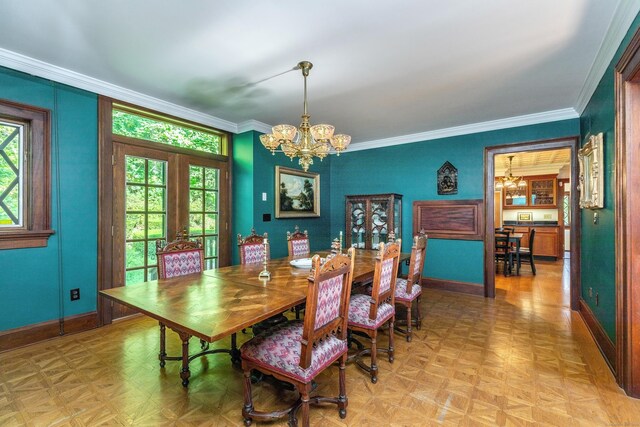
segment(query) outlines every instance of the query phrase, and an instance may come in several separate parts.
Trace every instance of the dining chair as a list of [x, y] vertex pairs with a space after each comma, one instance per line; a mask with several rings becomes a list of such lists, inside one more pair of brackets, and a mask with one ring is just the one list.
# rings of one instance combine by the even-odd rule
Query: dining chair
[[[160, 239], [156, 241], [156, 253], [159, 279], [167, 279], [184, 275], [201, 273], [204, 268], [204, 252], [201, 239], [191, 240], [188, 239], [188, 231], [185, 229], [176, 234], [176, 239], [167, 244], [165, 240]], [[159, 354], [160, 366], [164, 368], [166, 360], [182, 360], [182, 356], [167, 356], [166, 351], [166, 326], [163, 322], [159, 322], [160, 330], [160, 350]], [[209, 344], [200, 339], [201, 349], [206, 350]]]
[[[376, 383], [378, 378], [377, 351], [388, 353], [389, 363], [394, 361], [394, 345], [395, 291], [401, 244], [401, 240], [399, 239], [389, 244], [380, 243], [378, 253], [376, 257], [374, 274], [371, 295], [363, 294], [355, 294], [351, 296], [348, 322], [350, 341], [356, 344], [359, 351], [349, 357], [349, 361], [355, 361], [359, 367], [370, 373], [371, 383]], [[378, 329], [388, 323], [389, 329], [389, 342], [388, 349], [377, 349], [377, 342]], [[368, 336], [371, 341], [371, 347], [367, 348], [353, 337], [354, 334]], [[366, 365], [361, 359], [364, 355], [370, 355], [371, 359], [370, 365]]]
[[415, 321], [417, 330], [421, 328], [421, 317], [419, 304], [422, 291], [421, 279], [426, 255], [426, 250], [428, 238], [427, 234], [419, 234], [414, 237], [410, 258], [407, 278], [397, 278], [395, 292], [395, 304], [404, 306], [406, 310], [406, 329], [403, 329], [398, 326], [399, 321], [396, 319], [396, 326], [395, 330], [404, 333], [408, 342], [412, 341], [412, 310], [415, 300], [416, 314]]
[[308, 257], [310, 253], [310, 247], [308, 235], [307, 230], [303, 232], [300, 231], [298, 226], [296, 225], [293, 233], [287, 231], [287, 235], [288, 253], [289, 257]]
[[252, 264], [263, 263], [266, 249], [266, 257], [268, 261], [270, 258], [270, 247], [268, 241], [265, 249], [265, 240], [269, 238], [266, 232], [261, 236], [256, 234], [255, 229], [251, 228], [251, 234], [244, 238], [239, 233], [237, 236], [240, 260], [240, 264], [244, 265], [247, 264]]
[[[354, 249], [349, 249], [348, 254], [338, 254], [328, 259], [322, 264], [318, 254], [313, 257], [306, 298], [307, 314], [304, 321], [293, 321], [278, 325], [257, 335], [241, 347], [242, 368], [244, 373], [244, 405], [242, 411], [245, 426], [251, 425], [253, 419], [269, 421], [289, 416], [289, 425], [297, 425], [297, 410], [301, 409], [302, 426], [309, 426], [309, 412], [311, 403], [315, 404], [327, 402], [338, 404], [340, 418], [345, 418], [348, 403], [346, 391], [347, 331], [347, 322], [351, 285], [355, 255]], [[293, 384], [300, 395], [298, 400], [289, 408], [268, 412], [256, 411], [253, 404], [251, 374], [254, 369], [283, 381]], [[339, 360], [339, 393], [337, 397], [311, 396], [313, 378]]]
[[509, 242], [510, 238], [510, 231], [506, 231], [495, 231], [495, 254], [496, 268], [502, 261], [503, 265], [503, 273], [506, 277], [511, 271], [513, 251], [512, 250]]
[[[533, 275], [536, 275], [536, 270], [533, 253], [534, 247], [535, 236], [536, 232], [535, 228], [532, 228], [529, 234], [529, 247], [520, 247], [519, 258], [519, 262], [522, 263], [523, 261], [530, 264], [532, 271]], [[518, 264], [518, 269], [520, 266]]]

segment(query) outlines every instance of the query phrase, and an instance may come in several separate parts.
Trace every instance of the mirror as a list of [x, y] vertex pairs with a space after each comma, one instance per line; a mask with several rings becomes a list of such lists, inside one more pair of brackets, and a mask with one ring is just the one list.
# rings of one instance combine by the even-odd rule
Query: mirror
[[579, 182], [578, 187], [580, 191], [580, 207], [588, 209], [604, 208], [604, 174], [603, 151], [603, 133], [598, 134], [590, 136], [587, 143], [578, 151], [579, 169]]

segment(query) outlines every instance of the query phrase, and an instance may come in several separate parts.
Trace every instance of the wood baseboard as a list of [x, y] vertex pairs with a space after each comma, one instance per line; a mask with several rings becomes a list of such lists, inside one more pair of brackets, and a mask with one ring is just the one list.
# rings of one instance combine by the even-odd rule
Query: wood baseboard
[[472, 283], [430, 278], [422, 278], [422, 286], [425, 287], [454, 292], [469, 294], [473, 295], [484, 296], [484, 285]]
[[0, 352], [10, 350], [63, 335], [80, 332], [96, 328], [98, 325], [98, 320], [97, 311], [67, 317], [63, 319], [61, 328], [60, 320], [54, 320], [0, 332]]
[[588, 305], [581, 297], [579, 303], [579, 312], [585, 323], [589, 331], [600, 350], [605, 360], [614, 374], [616, 373], [616, 351], [614, 343], [612, 341], [608, 336]]

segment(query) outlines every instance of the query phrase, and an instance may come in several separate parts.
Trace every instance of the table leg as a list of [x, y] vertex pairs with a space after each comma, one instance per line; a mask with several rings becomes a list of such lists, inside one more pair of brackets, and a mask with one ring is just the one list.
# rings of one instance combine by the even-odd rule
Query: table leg
[[519, 272], [521, 264], [520, 257], [520, 251], [521, 239], [516, 239], [516, 276], [517, 274], [519, 277]]
[[189, 342], [191, 335], [187, 333], [183, 332], [178, 332], [179, 335], [182, 342], [182, 367], [180, 372], [180, 376], [182, 380], [182, 386], [187, 387], [189, 383], [190, 372], [189, 367]]
[[231, 347], [230, 351], [231, 359], [232, 364], [238, 365], [241, 363], [241, 359], [240, 352], [237, 347], [237, 336], [234, 332], [231, 336]]

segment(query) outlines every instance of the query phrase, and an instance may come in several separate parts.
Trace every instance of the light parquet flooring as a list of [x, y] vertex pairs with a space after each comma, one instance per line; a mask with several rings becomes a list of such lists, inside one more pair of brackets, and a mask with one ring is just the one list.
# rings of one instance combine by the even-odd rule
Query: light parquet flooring
[[[353, 365], [347, 367], [348, 413], [346, 420], [339, 419], [335, 405], [311, 408], [311, 424], [326, 426], [436, 425], [489, 426], [575, 426], [640, 425], [640, 401], [629, 398], [618, 388], [579, 315], [570, 311], [568, 300], [568, 268], [560, 262], [538, 263], [538, 276], [533, 277], [524, 266], [522, 276], [505, 278], [497, 275], [497, 300], [425, 289], [421, 311], [426, 314], [422, 330], [415, 332], [411, 344], [397, 334], [395, 363], [389, 364], [383, 354], [379, 362], [379, 383], [371, 384], [366, 374]], [[165, 369], [159, 369], [157, 358], [159, 329], [157, 323], [145, 317], [137, 317], [95, 330], [56, 339], [0, 354], [0, 426], [237, 426], [242, 424], [242, 372], [231, 366], [228, 355], [212, 355], [193, 361], [191, 382], [187, 390], [180, 385], [178, 362], [168, 362]], [[254, 386], [254, 402], [257, 408], [269, 409], [295, 399], [294, 392], [280, 390], [267, 381]], [[318, 394], [337, 395], [337, 368], [331, 367], [318, 377]], [[179, 353], [179, 340], [168, 330], [168, 348], [173, 355]], [[386, 332], [378, 341], [384, 346], [387, 340]], [[249, 338], [240, 334], [240, 342]]]

